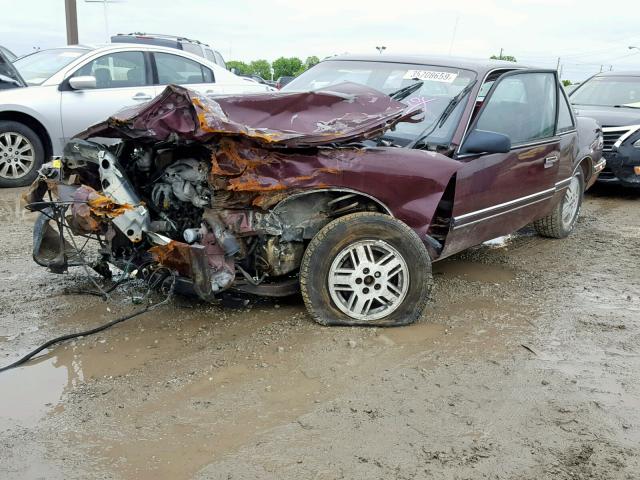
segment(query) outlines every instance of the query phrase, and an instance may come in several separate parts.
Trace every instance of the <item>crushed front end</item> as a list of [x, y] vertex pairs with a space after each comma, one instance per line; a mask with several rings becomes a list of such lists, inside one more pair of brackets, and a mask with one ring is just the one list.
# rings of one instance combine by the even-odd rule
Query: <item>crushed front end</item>
[[34, 261], [58, 273], [85, 262], [73, 237], [82, 236], [99, 241], [99, 258], [89, 266], [108, 276], [110, 263], [127, 272], [135, 271], [148, 278], [171, 274], [178, 279], [177, 289], [211, 301], [219, 293], [232, 287], [254, 293], [277, 296], [295, 293], [298, 285], [296, 276], [307, 241], [339, 211], [373, 208], [348, 193], [336, 196], [311, 195], [293, 208], [281, 206], [298, 194], [341, 184], [341, 164], [357, 161], [364, 154], [357, 142], [376, 137], [399, 121], [412, 121], [419, 113], [372, 89], [347, 83], [323, 92], [220, 97], [215, 100], [172, 85], [154, 100], [86, 130], [67, 144], [62, 158], [45, 165], [26, 197], [28, 208], [42, 212], [34, 228]]

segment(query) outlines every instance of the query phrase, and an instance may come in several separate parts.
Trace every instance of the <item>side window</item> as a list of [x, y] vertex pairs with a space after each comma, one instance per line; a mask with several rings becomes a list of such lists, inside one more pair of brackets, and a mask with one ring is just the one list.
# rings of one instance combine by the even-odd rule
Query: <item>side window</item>
[[94, 76], [96, 79], [96, 88], [108, 88], [131, 87], [148, 85], [145, 64], [144, 54], [141, 52], [117, 52], [102, 56], [85, 65], [75, 72], [73, 76]]
[[204, 55], [206, 59], [214, 63], [216, 63], [216, 59], [214, 53], [211, 49], [208, 48], [204, 48]]
[[201, 67], [204, 78], [204, 83], [213, 83], [215, 82], [215, 78], [213, 72], [209, 68], [202, 66]]
[[184, 51], [200, 56], [204, 56], [202, 54], [202, 49], [198, 44], [194, 44], [185, 42], [181, 42], [181, 46]]
[[216, 64], [226, 69], [226, 64], [222, 56], [219, 52], [215, 51], [214, 54], [216, 60], [215, 61]]
[[477, 129], [491, 131], [504, 134], [510, 137], [512, 144], [517, 145], [553, 136], [555, 132], [555, 111], [557, 87], [554, 74], [549, 73], [520, 73], [499, 80], [492, 95], [487, 101], [476, 126]]
[[159, 83], [163, 85], [168, 84], [190, 84], [209, 83], [213, 82], [213, 74], [211, 70], [192, 60], [176, 55], [156, 52], [154, 54], [157, 70]]
[[571, 114], [570, 109], [564, 94], [559, 89], [558, 94], [558, 103], [559, 107], [558, 116], [557, 130], [556, 131], [558, 134], [573, 130], [575, 127]]

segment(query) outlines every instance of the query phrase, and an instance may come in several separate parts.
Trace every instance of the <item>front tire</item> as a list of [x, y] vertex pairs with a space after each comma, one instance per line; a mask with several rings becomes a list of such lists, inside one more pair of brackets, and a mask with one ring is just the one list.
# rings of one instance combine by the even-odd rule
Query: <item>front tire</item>
[[307, 309], [316, 322], [325, 325], [396, 326], [409, 324], [419, 319], [427, 304], [432, 285], [431, 261], [424, 245], [416, 233], [403, 223], [387, 215], [376, 213], [363, 212], [348, 215], [334, 220], [318, 232], [306, 249], [300, 268], [301, 292]]
[[0, 121], [0, 188], [25, 186], [31, 184], [38, 175], [38, 170], [43, 163], [45, 154], [42, 141], [34, 131], [22, 123], [11, 121]]
[[534, 227], [538, 234], [545, 237], [554, 238], [565, 238], [572, 232], [579, 216], [584, 196], [584, 176], [581, 168], [578, 168], [574, 173], [562, 199], [554, 208], [550, 214], [533, 222]]

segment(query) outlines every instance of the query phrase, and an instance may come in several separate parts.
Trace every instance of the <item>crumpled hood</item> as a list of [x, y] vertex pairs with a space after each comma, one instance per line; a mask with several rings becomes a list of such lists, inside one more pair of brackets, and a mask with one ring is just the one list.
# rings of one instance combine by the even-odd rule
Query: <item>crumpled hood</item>
[[84, 139], [95, 137], [124, 137], [153, 142], [168, 140], [177, 135], [183, 139], [207, 142], [213, 138], [225, 136], [249, 138], [260, 143], [286, 147], [308, 147], [340, 143], [376, 137], [400, 121], [418, 121], [422, 112], [392, 99], [379, 91], [355, 83], [344, 83], [308, 93], [283, 93], [277, 92], [258, 94], [208, 97], [182, 87], [170, 85], [155, 99], [145, 104], [121, 111], [104, 122], [91, 127], [76, 137]]
[[640, 124], [640, 109], [620, 107], [595, 106], [579, 105], [573, 105], [577, 115], [595, 119], [601, 126], [614, 127]]

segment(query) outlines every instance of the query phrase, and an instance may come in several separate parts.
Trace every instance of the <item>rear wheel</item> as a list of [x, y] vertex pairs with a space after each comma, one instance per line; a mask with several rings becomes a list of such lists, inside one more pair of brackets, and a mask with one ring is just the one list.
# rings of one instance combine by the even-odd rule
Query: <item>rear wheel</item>
[[0, 121], [0, 187], [17, 187], [27, 185], [33, 182], [37, 176], [38, 170], [44, 161], [44, 149], [41, 140], [34, 131], [22, 123], [11, 121]]
[[403, 223], [386, 215], [375, 213], [355, 213], [335, 220], [326, 226], [313, 238], [304, 254], [300, 271], [301, 292], [308, 310], [316, 322], [326, 325], [396, 326], [412, 323], [420, 317], [427, 303], [432, 284], [431, 263], [427, 250], [415, 232]]
[[534, 227], [539, 234], [546, 237], [555, 238], [565, 238], [572, 232], [579, 216], [584, 194], [584, 176], [581, 168], [578, 168], [572, 177], [570, 182], [561, 201], [556, 205], [550, 214], [534, 222]]

